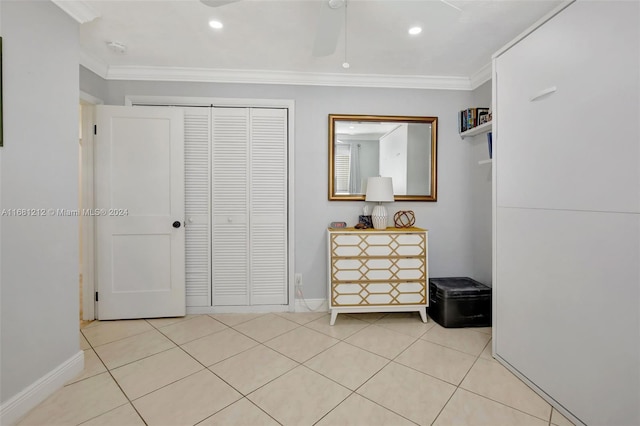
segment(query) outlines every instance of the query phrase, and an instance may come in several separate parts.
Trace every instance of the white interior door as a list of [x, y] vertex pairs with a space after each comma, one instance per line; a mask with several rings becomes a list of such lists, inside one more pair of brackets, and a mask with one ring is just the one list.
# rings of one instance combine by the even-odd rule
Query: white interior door
[[186, 310], [185, 293], [184, 168], [184, 134], [183, 111], [179, 108], [98, 106], [95, 154], [96, 244], [96, 269], [99, 319], [114, 319], [183, 316]]

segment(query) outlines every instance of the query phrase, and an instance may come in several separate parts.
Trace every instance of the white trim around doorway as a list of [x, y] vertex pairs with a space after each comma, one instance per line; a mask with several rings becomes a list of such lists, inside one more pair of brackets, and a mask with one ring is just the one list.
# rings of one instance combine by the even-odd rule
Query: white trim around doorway
[[[80, 123], [81, 129], [81, 171], [80, 180], [81, 192], [80, 196], [81, 204], [80, 208], [84, 211], [94, 208], [94, 188], [93, 184], [94, 160], [93, 148], [94, 144], [93, 128], [95, 120], [95, 105], [103, 104], [102, 100], [87, 93], [80, 91], [80, 103], [82, 122]], [[82, 222], [82, 239], [81, 243], [82, 257], [82, 266], [81, 270], [82, 278], [82, 319], [86, 321], [94, 320], [96, 316], [94, 262], [95, 227], [93, 215], [79, 215]]]

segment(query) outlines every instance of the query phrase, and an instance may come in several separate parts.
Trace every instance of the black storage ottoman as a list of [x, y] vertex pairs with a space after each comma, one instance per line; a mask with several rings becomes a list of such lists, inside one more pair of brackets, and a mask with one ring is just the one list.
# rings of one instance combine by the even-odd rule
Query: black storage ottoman
[[445, 278], [429, 278], [429, 303], [428, 312], [429, 316], [442, 326], [448, 328], [473, 327], [484, 327], [491, 326], [491, 314], [492, 310], [491, 297], [491, 288], [479, 282], [467, 277], [449, 277]]

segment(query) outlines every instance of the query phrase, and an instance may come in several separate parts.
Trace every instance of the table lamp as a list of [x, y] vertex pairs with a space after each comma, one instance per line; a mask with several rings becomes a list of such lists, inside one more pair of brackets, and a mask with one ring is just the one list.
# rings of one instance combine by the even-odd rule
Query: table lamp
[[372, 212], [372, 222], [375, 229], [386, 229], [388, 221], [388, 217], [386, 209], [382, 202], [394, 202], [393, 186], [391, 177], [368, 177], [365, 202], [376, 202], [378, 203], [374, 208]]

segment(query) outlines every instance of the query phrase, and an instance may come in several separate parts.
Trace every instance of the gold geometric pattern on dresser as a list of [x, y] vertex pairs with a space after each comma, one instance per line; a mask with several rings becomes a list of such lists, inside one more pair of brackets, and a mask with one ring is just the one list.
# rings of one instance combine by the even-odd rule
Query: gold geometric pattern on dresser
[[426, 251], [426, 239], [424, 234], [355, 234], [333, 234], [331, 240], [331, 255], [336, 257], [347, 256], [351, 257], [356, 256], [424, 256]]
[[427, 288], [426, 237], [426, 233], [368, 233], [332, 233], [330, 240], [330, 257], [331, 305], [336, 307], [359, 306], [382, 306], [425, 305], [427, 301]]

